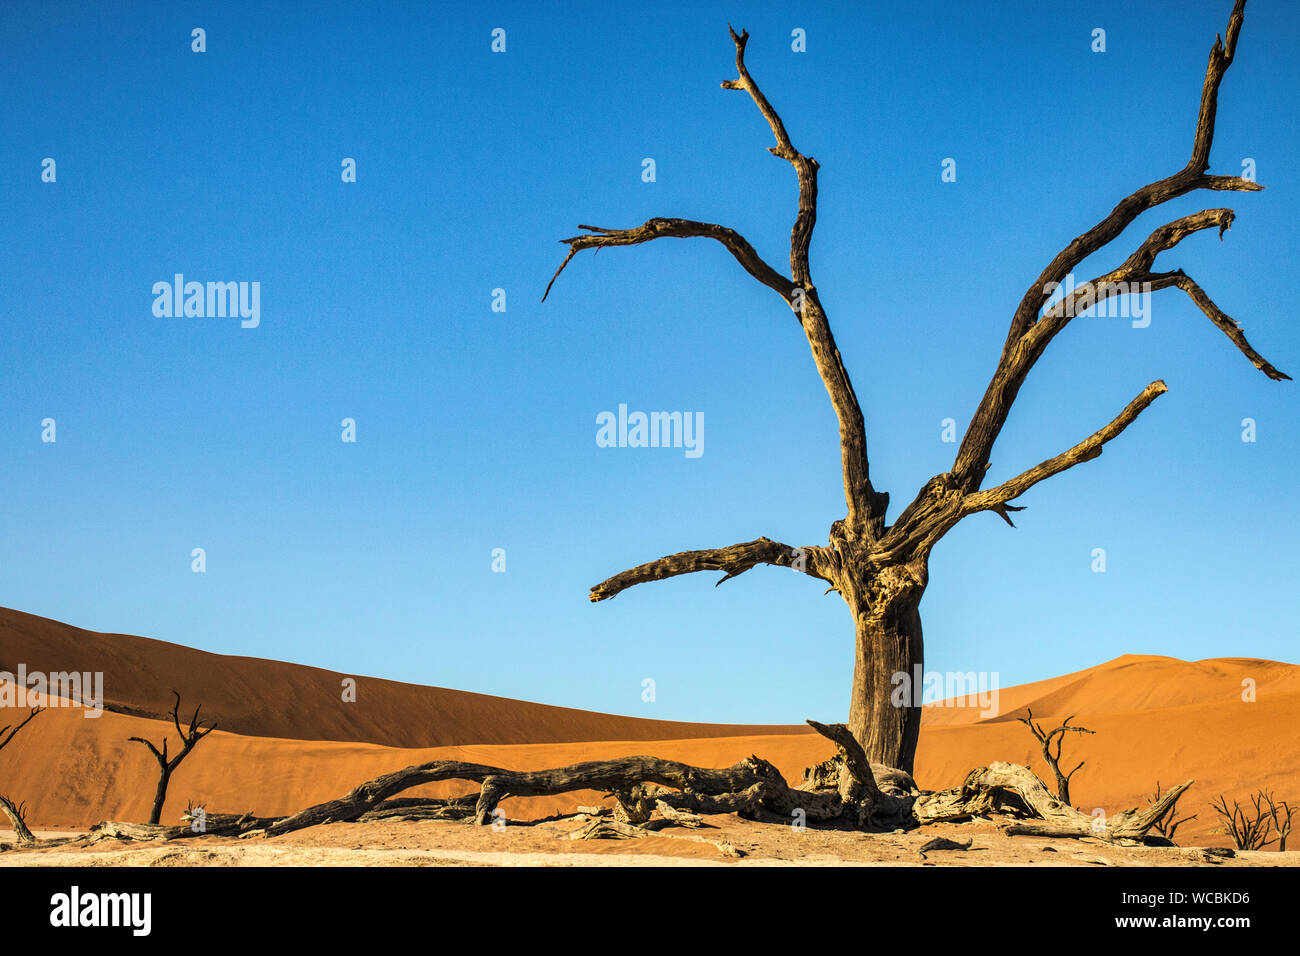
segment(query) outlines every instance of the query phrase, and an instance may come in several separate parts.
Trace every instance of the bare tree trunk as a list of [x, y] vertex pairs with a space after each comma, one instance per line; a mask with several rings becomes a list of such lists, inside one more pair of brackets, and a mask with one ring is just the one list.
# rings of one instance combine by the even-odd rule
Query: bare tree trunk
[[[1058, 302], [1049, 305], [1059, 285], [1091, 256], [1112, 243], [1143, 212], [1195, 191], [1257, 191], [1264, 187], [1239, 175], [1208, 175], [1220, 83], [1234, 58], [1246, 0], [1236, 0], [1227, 28], [1212, 47], [1204, 80], [1191, 158], [1178, 172], [1144, 186], [1120, 201], [1108, 216], [1062, 249], [1029, 287], [1012, 314], [1007, 338], [987, 390], [971, 418], [951, 469], [932, 477], [888, 527], [889, 495], [871, 482], [863, 413], [813, 281], [809, 252], [817, 215], [819, 162], [795, 148], [785, 124], [744, 63], [749, 33], [730, 31], [736, 54], [737, 79], [722, 82], [722, 89], [747, 92], [774, 135], [770, 153], [791, 163], [799, 185], [798, 213], [791, 232], [789, 275], [765, 261], [746, 238], [730, 227], [701, 221], [655, 216], [639, 227], [618, 229], [579, 224], [583, 234], [561, 240], [570, 248], [543, 295], [545, 301], [558, 277], [580, 250], [633, 246], [663, 238], [709, 238], [722, 244], [750, 276], [776, 293], [798, 320], [838, 421], [846, 516], [831, 525], [829, 546], [790, 546], [764, 537], [728, 546], [680, 552], [630, 568], [591, 587], [590, 600], [604, 601], [633, 586], [689, 573], [723, 571], [722, 584], [761, 564], [790, 568], [827, 583], [845, 599], [856, 624], [856, 661], [848, 729], [872, 762], [911, 773], [921, 716], [914, 692], [897, 707], [892, 701], [896, 674], [911, 674], [922, 662], [919, 604], [932, 548], [964, 518], [983, 512], [995, 513], [1013, 528], [1012, 514], [1025, 509], [1013, 502], [1038, 483], [1094, 459], [1168, 388], [1162, 380], [1149, 383], [1114, 419], [1077, 444], [994, 487], [982, 488], [995, 444], [1026, 379], [1053, 339], [1078, 315], [1141, 284], [1150, 291], [1179, 288], [1256, 368], [1275, 381], [1291, 378], [1267, 362], [1246, 340], [1240, 323], [1222, 311], [1184, 270], [1155, 271], [1156, 258], [1198, 232], [1217, 228], [1220, 239], [1235, 219], [1231, 208], [1205, 209], [1158, 227], [1120, 266], [1075, 288]], [[905, 689], [917, 692], [913, 676]], [[1068, 774], [1061, 793], [1068, 795]]]
[[128, 739], [146, 746], [159, 765], [160, 774], [150, 818], [149, 825], [159, 824], [166, 797], [170, 776], [201, 740], [217, 728], [216, 722], [209, 728], [202, 728], [199, 720], [200, 706], [196, 708], [187, 730], [182, 725], [179, 714], [181, 698], [178, 691], [173, 690], [175, 702], [171, 712], [174, 727], [181, 741], [182, 749], [169, 759], [168, 752], [168, 739], [164, 735], [161, 750], [148, 740], [134, 736]]
[[171, 773], [165, 766], [161, 772], [157, 786], [154, 800], [148, 823], [152, 825], [159, 825], [166, 798]]
[[[898, 601], [883, 609], [867, 608], [855, 615], [855, 664], [848, 727], [865, 751], [870, 762], [912, 773], [922, 711], [918, 705], [921, 688], [913, 685], [923, 663], [922, 629], [917, 598]], [[901, 682], [895, 675], [907, 675]]]

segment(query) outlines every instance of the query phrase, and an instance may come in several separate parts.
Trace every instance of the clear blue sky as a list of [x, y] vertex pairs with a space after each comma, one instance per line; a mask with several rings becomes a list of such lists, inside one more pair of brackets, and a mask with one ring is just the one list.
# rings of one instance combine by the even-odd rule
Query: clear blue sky
[[[652, 557], [764, 536], [817, 545], [843, 511], [835, 420], [797, 323], [714, 242], [673, 240], [577, 257], [544, 305], [539, 298], [578, 223], [627, 228], [659, 214], [732, 225], [774, 264], [786, 262], [796, 184], [751, 101], [718, 85], [735, 74], [727, 21], [752, 33], [747, 62], [801, 149], [822, 163], [813, 273], [867, 418], [874, 480], [900, 507], [954, 456], [939, 422], [966, 424], [991, 373], [1015, 303], [1049, 258], [1131, 191], [1187, 162], [1208, 51], [1232, 2], [1053, 2], [867, 4], [693, 3], [657, 4], [4, 4], [0, 15], [0, 213], [5, 239], [0, 265], [0, 603], [96, 630], [130, 632], [212, 650], [614, 712], [726, 722], [844, 718], [852, 664], [852, 630], [844, 603], [801, 574], [761, 567], [715, 590], [713, 573], [647, 585], [591, 606], [588, 586]], [[1031, 490], [1015, 531], [990, 514], [968, 519], [935, 550], [923, 612], [929, 668], [999, 672], [1004, 686], [1086, 667], [1125, 653], [1297, 659], [1297, 386], [1260, 375], [1179, 291], [1158, 292], [1149, 329], [1118, 318], [1078, 318], [1032, 373], [993, 456], [992, 481], [1010, 476], [1092, 433], [1156, 377], [1171, 389], [1099, 458]], [[1267, 192], [1191, 194], [1143, 216], [1080, 279], [1114, 267], [1157, 225], [1202, 208], [1234, 206], [1238, 221], [1223, 243], [1204, 231], [1158, 261], [1190, 272], [1278, 368], [1300, 375], [1300, 333], [1294, 311], [1300, 199], [1300, 8], [1287, 0], [1253, 0], [1220, 100], [1212, 172], [1238, 173], [1249, 156]], [[624, 402], [634, 409], [703, 411], [706, 451], [597, 448], [595, 416]], [[180, 272], [195, 280], [261, 282], [261, 323], [153, 316], [151, 286]], [[358, 183], [340, 182], [342, 158], [357, 159]], [[358, 443], [340, 441], [342, 418], [357, 420]], [[191, 53], [191, 28], [206, 29], [207, 53]], [[191, 573], [192, 548], [206, 548], [207, 573]], [[943, 158], [957, 159], [957, 183], [940, 182]], [[1090, 51], [1092, 28], [1107, 29], [1107, 52]], [[40, 182], [42, 158], [57, 160], [57, 182]], [[507, 29], [506, 53], [489, 50], [494, 27]], [[1242, 418], [1257, 420], [1258, 441], [1241, 442]], [[792, 29], [807, 30], [807, 53], [791, 52]], [[657, 680], [657, 702], [641, 702], [642, 678]], [[57, 443], [40, 441], [44, 418], [57, 420]], [[1107, 549], [1107, 573], [1090, 570], [1095, 547]], [[641, 182], [643, 158], [656, 159], [657, 182]], [[490, 570], [495, 547], [506, 548], [507, 573]], [[491, 311], [492, 289], [506, 289], [507, 312]]]

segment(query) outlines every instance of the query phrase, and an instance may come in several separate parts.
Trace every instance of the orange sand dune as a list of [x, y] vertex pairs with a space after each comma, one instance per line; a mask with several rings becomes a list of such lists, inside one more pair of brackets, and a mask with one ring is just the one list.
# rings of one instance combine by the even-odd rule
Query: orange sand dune
[[[804, 726], [752, 726], [676, 722], [610, 715], [447, 689], [337, 673], [317, 668], [263, 659], [215, 654], [142, 637], [89, 631], [14, 610], [0, 609], [0, 671], [15, 673], [20, 663], [30, 672], [103, 672], [104, 707], [125, 714], [165, 718], [173, 702], [172, 689], [182, 694], [182, 711], [201, 704], [203, 717], [236, 734], [311, 740], [359, 741], [402, 747], [426, 747], [474, 743], [502, 744], [600, 740], [644, 740], [760, 733], [803, 733]], [[343, 702], [342, 681], [349, 676], [357, 680], [356, 703]]]
[[975, 723], [981, 720], [1014, 720], [1026, 715], [1026, 708], [1032, 709], [1036, 722], [1040, 716], [1063, 718], [1072, 714], [1121, 713], [1217, 702], [1240, 701], [1249, 681], [1259, 699], [1300, 691], [1300, 666], [1267, 660], [1231, 658], [1190, 662], [1163, 656], [1124, 655], [1096, 667], [1050, 679], [1001, 689], [998, 694], [996, 715], [986, 715], [967, 697], [970, 705], [956, 707], [951, 699], [925, 708], [922, 726], [933, 727]]
[[[218, 730], [202, 741], [172, 777], [164, 820], [176, 822], [190, 799], [214, 812], [251, 811], [259, 815], [281, 815], [339, 796], [366, 779], [413, 764], [439, 759], [454, 759], [516, 769], [543, 769], [582, 761], [645, 753], [705, 766], [727, 766], [752, 753], [760, 753], [796, 780], [804, 765], [830, 757], [833, 747], [814, 733], [695, 738], [679, 740], [452, 746], [433, 748], [398, 749], [363, 743], [291, 740], [230, 734]], [[169, 725], [161, 721], [112, 713], [86, 720], [80, 710], [52, 708], [38, 716], [0, 756], [0, 791], [29, 803], [29, 822], [48, 828], [81, 828], [103, 819], [145, 820], [148, 816], [158, 775], [157, 762], [142, 745], [127, 740], [136, 735], [159, 743]], [[504, 806], [509, 816], [544, 815], [579, 804], [600, 802], [598, 793], [582, 793], [514, 801]], [[407, 795], [447, 796], [475, 792], [475, 784], [451, 781], [410, 790]], [[0, 710], [0, 726], [12, 722], [12, 711]]]
[[[61, 645], [60, 669], [117, 668], [123, 686], [140, 695], [174, 679], [209, 700], [222, 700], [236, 726], [307, 726], [306, 738], [220, 731], [205, 739], [174, 776], [164, 817], [173, 822], [190, 799], [214, 812], [252, 811], [264, 815], [285, 814], [340, 795], [371, 776], [432, 759], [458, 759], [517, 769], [535, 769], [645, 752], [702, 766], [726, 766], [754, 752], [770, 760], [793, 782], [804, 767], [830, 756], [831, 744], [802, 727], [722, 727], [637, 720], [389, 682], [362, 681], [377, 692], [361, 699], [384, 708], [380, 716], [355, 703], [356, 716], [335, 713], [337, 674], [268, 661], [221, 657], [144, 639], [100, 636], [13, 612], [0, 612], [0, 670], [13, 669], [18, 646], [30, 668], [56, 669], [34, 644], [13, 636], [15, 621], [31, 640], [46, 634]], [[1096, 735], [1071, 735], [1065, 746], [1065, 766], [1087, 761], [1072, 782], [1073, 803], [1084, 811], [1112, 813], [1144, 804], [1158, 781], [1165, 787], [1194, 777], [1197, 783], [1180, 803], [1180, 815], [1199, 814], [1178, 832], [1179, 842], [1226, 846], [1208, 803], [1222, 791], [1232, 802], [1262, 787], [1295, 804], [1300, 797], [1300, 666], [1260, 660], [1226, 659], [1186, 662], [1171, 658], [1128, 655], [1087, 670], [999, 691], [998, 716], [980, 720], [977, 708], [927, 707], [920, 740], [915, 777], [928, 790], [958, 785], [970, 769], [997, 759], [1026, 763], [1052, 785], [1036, 743], [1015, 717], [1028, 707], [1049, 726], [1069, 713]], [[133, 734], [159, 741], [169, 728], [164, 721], [116, 712], [87, 720], [80, 710], [54, 708], [37, 717], [0, 756], [0, 791], [28, 802], [30, 821], [41, 827], [84, 827], [104, 818], [144, 820], [148, 813], [158, 769], [145, 748], [126, 741]], [[447, 723], [438, 730], [461, 743], [417, 748], [319, 739], [321, 727], [342, 727], [376, 736], [426, 720], [429, 706], [441, 706], [447, 718], [509, 725], [509, 733]], [[508, 801], [508, 816], [529, 819], [597, 800], [595, 793]], [[442, 795], [470, 792], [473, 785], [453, 782], [412, 792]], [[277, 700], [281, 679], [294, 688], [293, 707]], [[1252, 681], [1256, 700], [1243, 701], [1243, 681]], [[0, 727], [20, 715], [0, 708]], [[204, 671], [186, 674], [185, 663]], [[119, 688], [117, 700], [132, 699]]]

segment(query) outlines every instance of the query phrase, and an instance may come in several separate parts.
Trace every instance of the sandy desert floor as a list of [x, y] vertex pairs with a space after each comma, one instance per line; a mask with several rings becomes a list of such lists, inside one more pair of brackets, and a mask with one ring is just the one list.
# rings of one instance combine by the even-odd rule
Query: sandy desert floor
[[[91, 845], [0, 852], [0, 866], [577, 866], [843, 866], [1215, 866], [1300, 866], [1300, 852], [1240, 852], [1229, 858], [1208, 853], [1203, 849], [1123, 846], [1092, 839], [1049, 840], [1005, 835], [997, 823], [989, 821], [929, 826], [908, 832], [869, 834], [810, 828], [798, 833], [785, 823], [763, 823], [728, 815], [706, 817], [704, 829], [667, 828], [656, 836], [630, 840], [573, 840], [568, 835], [582, 828], [580, 817], [493, 829], [462, 822], [439, 821], [330, 824], [271, 839], [202, 837], [167, 843], [135, 843], [107, 839]], [[921, 847], [938, 836], [971, 846], [966, 851], [932, 850], [922, 856]], [[737, 858], [723, 853], [715, 844], [724, 840], [743, 855]], [[69, 832], [37, 831], [37, 837], [75, 836]], [[0, 843], [13, 836], [0, 830]]]

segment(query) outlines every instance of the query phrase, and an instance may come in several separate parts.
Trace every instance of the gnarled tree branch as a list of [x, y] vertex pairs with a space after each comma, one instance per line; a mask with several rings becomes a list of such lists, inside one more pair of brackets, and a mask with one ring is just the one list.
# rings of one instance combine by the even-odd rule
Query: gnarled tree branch
[[1039, 742], [1045, 761], [1053, 772], [1057, 781], [1058, 799], [1067, 806], [1071, 804], [1069, 785], [1071, 778], [1086, 763], [1082, 761], [1069, 772], [1063, 772], [1059, 765], [1065, 733], [1070, 732], [1095, 735], [1095, 731], [1079, 726], [1071, 726], [1069, 722], [1075, 715], [1067, 716], [1059, 726], [1050, 731], [1044, 731], [1041, 724], [1033, 722], [1032, 709], [1027, 708], [1027, 716], [1017, 719], [1026, 724]]
[[652, 581], [664, 580], [679, 575], [703, 571], [725, 571], [725, 575], [718, 581], [718, 585], [749, 570], [757, 564], [789, 567], [830, 582], [827, 562], [831, 560], [824, 547], [795, 548], [763, 537], [750, 541], [722, 548], [681, 552], [646, 563], [616, 575], [592, 587], [589, 600], [595, 602], [611, 598], [629, 587]]
[[46, 708], [36, 706], [31, 708], [28, 716], [16, 725], [7, 725], [0, 729], [0, 750], [9, 744], [16, 735], [20, 731], [36, 716]]
[[1290, 380], [1288, 376], [1266, 361], [1247, 341], [1239, 324], [1224, 313], [1210, 299], [1181, 269], [1170, 272], [1152, 272], [1155, 258], [1159, 253], [1172, 248], [1189, 235], [1205, 229], [1217, 227], [1221, 240], [1225, 231], [1229, 230], [1235, 217], [1231, 208], [1206, 209], [1157, 228], [1127, 260], [1114, 270], [1078, 287], [1044, 312], [1043, 317], [1025, 336], [1014, 360], [1024, 376], [1049, 342], [1076, 315], [1117, 295], [1143, 293], [1173, 287], [1182, 288], [1212, 321], [1254, 365], [1273, 380]]
[[1279, 370], [1261, 356], [1248, 342], [1240, 324], [1221, 310], [1200, 287], [1200, 286], [1180, 269], [1170, 273], [1151, 274], [1142, 279], [1151, 283], [1152, 291], [1173, 286], [1184, 291], [1201, 310], [1257, 368], [1273, 381], [1291, 380], [1291, 376]]
[[[1052, 260], [1026, 292], [1012, 318], [998, 366], [966, 432], [952, 468], [956, 484], [964, 491], [975, 491], [982, 482], [993, 447], [1026, 376], [1054, 331], [1038, 334], [1042, 341], [1030, 340], [1041, 321], [1038, 316], [1052, 294], [1069, 273], [1087, 257], [1115, 239], [1141, 212], [1197, 189], [1252, 191], [1263, 187], [1242, 177], [1206, 175], [1213, 136], [1218, 90], [1226, 70], [1231, 65], [1244, 16], [1245, 0], [1237, 0], [1227, 28], [1226, 43], [1217, 37], [1206, 70], [1191, 157], [1185, 167], [1169, 177], [1147, 185], [1120, 201], [1106, 218], [1075, 239]], [[1256, 365], [1268, 373], [1261, 358]]]
[[743, 60], [749, 33], [728, 28], [736, 50], [737, 79], [723, 82], [723, 89], [747, 91], [771, 129], [777, 143], [769, 151], [792, 164], [799, 184], [798, 212], [791, 233], [790, 262], [792, 279], [780, 274], [758, 255], [748, 241], [733, 229], [714, 224], [681, 219], [654, 218], [634, 229], [614, 230], [580, 225], [591, 234], [564, 239], [570, 250], [547, 287], [545, 299], [559, 274], [579, 250], [604, 246], [633, 245], [663, 237], [706, 237], [720, 241], [755, 279], [778, 292], [799, 318], [838, 420], [841, 449], [841, 466], [848, 517], [844, 520], [851, 537], [875, 538], [881, 534], [889, 495], [875, 491], [870, 482], [864, 419], [854, 391], [811, 278], [809, 250], [817, 213], [817, 161], [796, 150], [782, 121], [753, 78]]
[[1081, 463], [1095, 459], [1101, 454], [1103, 445], [1118, 435], [1133, 422], [1142, 411], [1167, 390], [1163, 381], [1157, 380], [1149, 385], [1111, 422], [1068, 450], [1043, 462], [996, 487], [966, 495], [962, 499], [962, 515], [988, 510], [1001, 512], [1001, 507], [1017, 497], [1039, 482]]
[[777, 145], [768, 149], [773, 154], [791, 163], [797, 174], [800, 192], [798, 212], [791, 236], [791, 272], [796, 284], [806, 289], [811, 287], [809, 249], [817, 213], [817, 172], [819, 165], [816, 160], [801, 153], [794, 147], [782, 121], [749, 72], [744, 61], [744, 54], [749, 36], [746, 30], [738, 34], [728, 25], [729, 32], [736, 49], [737, 79], [721, 83], [723, 89], [744, 91], [748, 93], [773, 132]]
[[752, 277], [779, 293], [786, 302], [793, 305], [793, 282], [776, 271], [761, 258], [746, 239], [733, 229], [715, 224], [675, 218], [652, 218], [641, 226], [631, 229], [612, 230], [583, 224], [578, 227], [594, 234], [574, 236], [560, 241], [570, 246], [569, 252], [547, 286], [543, 297], [545, 301], [555, 281], [576, 253], [585, 249], [639, 244], [663, 237], [687, 238], [698, 237], [712, 238], [723, 244]]
[[736, 50], [737, 79], [723, 82], [723, 89], [747, 91], [771, 129], [777, 144], [768, 151], [790, 163], [796, 172], [799, 189], [798, 215], [792, 228], [790, 254], [791, 274], [800, 299], [795, 303], [817, 368], [830, 397], [839, 425], [843, 479], [848, 515], [844, 521], [852, 535], [874, 539], [882, 533], [889, 495], [875, 491], [871, 483], [864, 420], [856, 395], [812, 281], [809, 254], [811, 239], [817, 216], [818, 161], [796, 150], [779, 115], [754, 80], [743, 59], [749, 35], [745, 30], [739, 34], [728, 28]]

